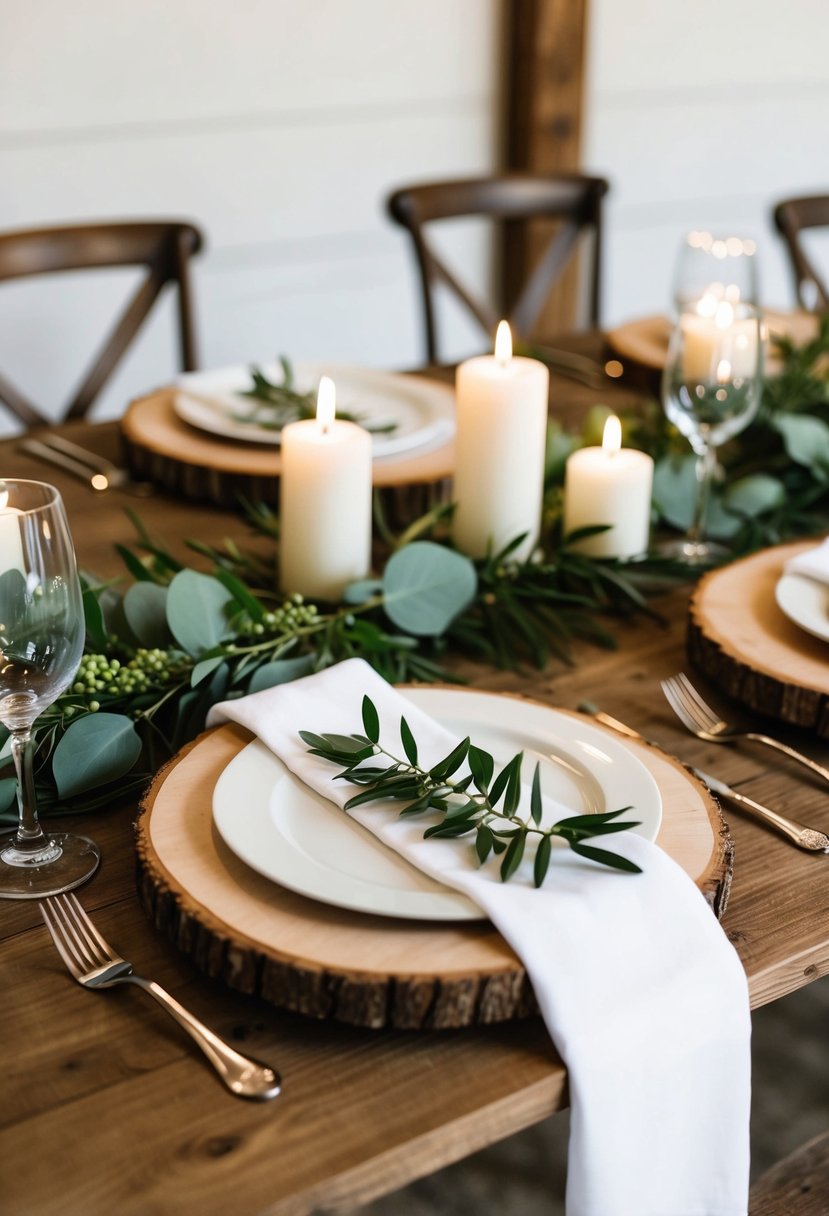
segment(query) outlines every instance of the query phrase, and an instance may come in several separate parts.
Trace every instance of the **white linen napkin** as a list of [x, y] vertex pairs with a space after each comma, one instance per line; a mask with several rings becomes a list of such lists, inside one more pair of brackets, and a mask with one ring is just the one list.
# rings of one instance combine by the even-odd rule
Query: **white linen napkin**
[[822, 543], [797, 554], [784, 565], [785, 572], [803, 575], [824, 583], [829, 584], [829, 537], [822, 542]]
[[[572, 1110], [567, 1187], [567, 1216], [743, 1216], [747, 1209], [750, 1069], [750, 1021], [746, 978], [737, 956], [692, 880], [658, 847], [629, 832], [613, 835], [611, 847], [643, 867], [640, 875], [619, 872], [579, 859], [567, 849], [556, 849], [543, 888], [536, 890], [521, 872], [504, 885], [490, 864], [479, 870], [470, 840], [422, 840], [424, 823], [398, 817], [400, 805], [377, 802], [353, 810], [353, 817], [417, 866], [478, 903], [525, 964], [548, 1030], [568, 1069]], [[405, 716], [419, 745], [421, 763], [434, 764], [459, 740], [398, 693], [361, 660], [349, 660], [318, 674], [213, 707], [207, 723], [235, 720], [257, 734], [303, 782], [341, 806], [357, 788], [331, 779], [338, 769], [308, 752], [297, 731], [362, 733], [361, 705], [364, 693], [375, 703], [381, 722], [381, 742], [398, 755], [400, 714]]]

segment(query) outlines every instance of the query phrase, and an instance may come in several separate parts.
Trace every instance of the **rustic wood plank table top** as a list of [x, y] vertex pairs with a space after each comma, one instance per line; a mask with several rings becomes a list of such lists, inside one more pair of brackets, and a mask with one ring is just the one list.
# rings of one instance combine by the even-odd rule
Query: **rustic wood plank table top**
[[[499, 1140], [567, 1105], [566, 1075], [539, 1019], [447, 1032], [374, 1032], [288, 1014], [208, 980], [149, 925], [135, 893], [132, 808], [117, 807], [67, 821], [100, 842], [102, 868], [81, 895], [105, 935], [145, 974], [154, 977], [224, 1036], [281, 1069], [285, 1091], [277, 1101], [261, 1106], [234, 1099], [223, 1090], [186, 1037], [147, 1000], [128, 989], [92, 995], [71, 982], [32, 903], [0, 902], [0, 1026], [5, 1047], [0, 1120], [0, 1192], [5, 1216], [64, 1214], [143, 1216], [190, 1212], [206, 1216], [291, 1216], [360, 1204]], [[829, 801], [819, 785], [747, 746], [729, 749], [700, 743], [680, 728], [659, 692], [658, 680], [685, 665], [686, 590], [663, 597], [666, 624], [617, 623], [617, 651], [578, 647], [576, 665], [514, 674], [458, 661], [474, 688], [518, 692], [573, 710], [585, 698], [658, 741], [684, 760], [704, 767], [816, 828], [829, 831]], [[727, 807], [735, 848], [734, 882], [723, 925], [746, 967], [754, 1006], [781, 997], [829, 971], [829, 857], [804, 853]], [[3, 473], [52, 481], [63, 491], [82, 565], [104, 576], [121, 572], [113, 544], [135, 539], [125, 508], [136, 507], [148, 527], [184, 555], [184, 537], [245, 539], [246, 526], [235, 513], [158, 495], [140, 502], [115, 489], [99, 496], [72, 478], [20, 454], [11, 439], [0, 445]], [[117, 424], [67, 426], [74, 439], [117, 456]], [[798, 741], [819, 758], [827, 745], [807, 736]], [[592, 395], [566, 388], [577, 408]]]

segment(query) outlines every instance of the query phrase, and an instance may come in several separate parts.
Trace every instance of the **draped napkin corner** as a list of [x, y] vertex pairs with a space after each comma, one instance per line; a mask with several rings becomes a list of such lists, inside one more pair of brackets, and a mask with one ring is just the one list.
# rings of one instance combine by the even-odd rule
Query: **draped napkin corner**
[[[744, 1216], [747, 1209], [750, 1082], [750, 1019], [746, 978], [738, 957], [693, 881], [657, 846], [627, 831], [614, 837], [614, 848], [643, 868], [639, 875], [607, 870], [559, 849], [540, 890], [519, 879], [502, 884], [488, 869], [477, 869], [469, 840], [424, 840], [416, 821], [399, 819], [396, 808], [377, 803], [350, 811], [356, 820], [418, 867], [479, 903], [525, 965], [549, 1033], [567, 1068], [572, 1111], [567, 1186], [567, 1216]], [[233, 720], [253, 731], [304, 783], [342, 807], [355, 790], [344, 782], [334, 782], [332, 765], [308, 752], [297, 731], [351, 733], [361, 729], [361, 701], [366, 693], [378, 708], [382, 740], [395, 740], [403, 713], [417, 738], [425, 764], [438, 760], [458, 740], [376, 674], [363, 660], [348, 660], [317, 674], [213, 707], [207, 724]]]

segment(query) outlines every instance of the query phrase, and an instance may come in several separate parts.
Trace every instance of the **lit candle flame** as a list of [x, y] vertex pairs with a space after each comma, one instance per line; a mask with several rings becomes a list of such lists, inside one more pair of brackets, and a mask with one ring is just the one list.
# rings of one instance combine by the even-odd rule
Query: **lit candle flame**
[[505, 320], [501, 320], [497, 328], [494, 349], [495, 359], [499, 366], [506, 367], [509, 363], [512, 357], [512, 338], [509, 323]]
[[722, 301], [717, 307], [714, 319], [715, 326], [719, 329], [727, 329], [734, 323], [735, 315], [735, 311], [733, 305], [727, 301]]
[[731, 378], [732, 367], [730, 361], [726, 359], [721, 359], [718, 363], [716, 371], [716, 380], [718, 384], [722, 385], [727, 383]]
[[323, 375], [320, 380], [318, 391], [316, 417], [317, 423], [322, 433], [327, 433], [335, 418], [336, 394], [334, 382], [330, 377]]
[[610, 415], [606, 420], [603, 433], [602, 447], [609, 457], [613, 457], [620, 451], [622, 435], [620, 419], [615, 415]]
[[721, 285], [715, 283], [710, 285], [709, 287], [696, 304], [696, 311], [699, 316], [705, 318], [710, 318], [714, 316], [717, 311], [718, 305], [718, 289]]

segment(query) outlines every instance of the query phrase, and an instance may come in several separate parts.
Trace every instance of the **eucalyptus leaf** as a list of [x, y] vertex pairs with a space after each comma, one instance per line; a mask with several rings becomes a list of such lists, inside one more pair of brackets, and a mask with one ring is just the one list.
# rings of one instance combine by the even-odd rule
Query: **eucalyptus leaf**
[[565, 430], [557, 421], [550, 419], [547, 426], [545, 448], [545, 480], [554, 481], [562, 479], [567, 460], [574, 450], [579, 447], [579, 438]]
[[194, 688], [206, 679], [225, 661], [225, 657], [222, 653], [202, 660], [195, 664], [192, 670], [190, 684]]
[[99, 712], [80, 718], [68, 727], [56, 747], [52, 759], [52, 770], [59, 796], [63, 798], [70, 798], [80, 793], [115, 781], [129, 772], [137, 762], [142, 748], [141, 740], [131, 719], [123, 715]]
[[343, 592], [343, 602], [347, 604], [358, 605], [377, 597], [382, 593], [383, 581], [377, 578], [356, 581], [348, 585]]
[[383, 576], [384, 610], [395, 625], [416, 636], [440, 636], [454, 619], [473, 599], [478, 584], [474, 564], [463, 555], [430, 541], [418, 541], [398, 551], [388, 561]]
[[18, 785], [16, 777], [8, 777], [0, 779], [0, 815], [16, 805], [17, 786]]
[[755, 474], [740, 479], [727, 486], [721, 495], [712, 498], [707, 516], [706, 529], [711, 536], [720, 539], [726, 539], [736, 534], [745, 518], [752, 519], [759, 515], [777, 508], [784, 503], [786, 496], [785, 487], [780, 480], [766, 474]]
[[798, 464], [804, 465], [825, 480], [829, 474], [829, 425], [820, 418], [809, 414], [794, 414], [788, 413], [775, 416], [772, 424], [782, 437], [786, 452], [790, 458]]
[[663, 519], [672, 526], [682, 531], [686, 530], [692, 523], [698, 486], [696, 474], [696, 457], [689, 455], [679, 460], [671, 457], [659, 461], [655, 464], [653, 486], [653, 499]]
[[197, 658], [205, 652], [214, 649], [228, 634], [227, 606], [234, 599], [230, 591], [215, 578], [186, 568], [176, 574], [169, 586], [167, 601], [167, 618], [170, 629], [178, 645], [189, 654]]
[[207, 713], [213, 704], [224, 699], [228, 689], [230, 676], [227, 662], [218, 665], [198, 687], [188, 689], [178, 697], [173, 707], [173, 717], [170, 732], [170, 746], [172, 751], [176, 750], [203, 730]]
[[141, 645], [148, 648], [167, 648], [173, 639], [167, 620], [168, 587], [151, 582], [143, 581], [134, 584], [128, 589], [123, 598], [122, 604], [124, 616], [132, 633]]
[[251, 693], [292, 681], [309, 674], [313, 670], [314, 660], [312, 655], [276, 660], [262, 664], [256, 668], [248, 683], [247, 691]]

